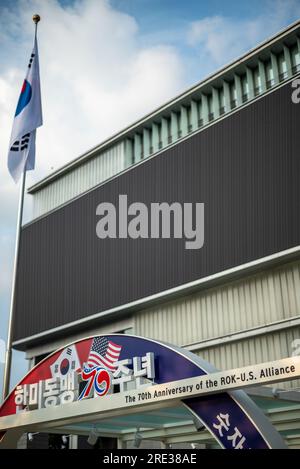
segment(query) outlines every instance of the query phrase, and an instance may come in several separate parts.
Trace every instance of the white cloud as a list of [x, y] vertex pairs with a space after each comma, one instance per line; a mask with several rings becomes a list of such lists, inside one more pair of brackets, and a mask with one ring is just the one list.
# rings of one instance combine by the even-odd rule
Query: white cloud
[[300, 16], [300, 3], [296, 0], [273, 0], [266, 3], [265, 11], [254, 18], [237, 20], [234, 18], [216, 15], [192, 22], [189, 27], [187, 35], [187, 40], [188, 44], [196, 49], [199, 55], [201, 62], [207, 71], [211, 71], [218, 67], [226, 64], [268, 37], [276, 33], [295, 18]]
[[[11, 12], [1, 15], [0, 28], [5, 25], [6, 34], [2, 33], [1, 41], [5, 49], [10, 51], [8, 62], [5, 69], [0, 70], [0, 115], [3, 126], [0, 138], [0, 148], [6, 150], [10, 132], [13, 114], [30, 50], [30, 39], [33, 33], [33, 25], [30, 12], [39, 11], [42, 18], [39, 28], [39, 39], [44, 125], [38, 132], [37, 143], [37, 170], [34, 175], [35, 179], [68, 161], [157, 106], [162, 102], [171, 97], [182, 87], [181, 72], [182, 68], [179, 56], [173, 48], [162, 45], [145, 48], [139, 46], [139, 28], [134, 18], [113, 9], [106, 0], [81, 0], [68, 7], [63, 8], [56, 0], [21, 0], [18, 4], [18, 12], [13, 16]], [[22, 25], [17, 42], [14, 32], [17, 28], [17, 23]], [[23, 57], [19, 54], [22, 47]]]

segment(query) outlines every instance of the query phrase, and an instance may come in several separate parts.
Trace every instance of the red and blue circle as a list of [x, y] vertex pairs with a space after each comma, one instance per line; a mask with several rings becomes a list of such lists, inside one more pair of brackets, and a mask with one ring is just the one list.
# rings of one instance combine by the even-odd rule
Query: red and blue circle
[[109, 372], [105, 369], [101, 368], [97, 368], [97, 373], [96, 378], [94, 382], [94, 388], [96, 392], [99, 396], [103, 396], [107, 394], [111, 386], [111, 378]]
[[15, 117], [21, 113], [23, 109], [27, 106], [31, 99], [32, 95], [32, 88], [29, 82], [25, 79], [23, 84], [22, 87], [19, 99], [16, 110]]
[[68, 359], [66, 358], [64, 358], [60, 364], [60, 371], [61, 375], [66, 375], [68, 372], [70, 368], [70, 363]]

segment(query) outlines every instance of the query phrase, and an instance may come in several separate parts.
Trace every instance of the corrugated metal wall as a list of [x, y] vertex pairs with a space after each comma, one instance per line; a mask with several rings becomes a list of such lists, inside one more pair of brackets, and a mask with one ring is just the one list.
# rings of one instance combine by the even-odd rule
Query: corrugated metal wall
[[[240, 332], [246, 332], [250, 329], [266, 326], [291, 318], [300, 318], [300, 260], [252, 276], [226, 285], [197, 293], [179, 300], [160, 305], [136, 314], [134, 320], [134, 329], [136, 334], [188, 347], [192, 345], [193, 351], [214, 364], [217, 368], [224, 369], [278, 359], [290, 356], [293, 352], [292, 342], [300, 337], [300, 327], [293, 327], [285, 329], [283, 323], [282, 330], [272, 331], [266, 334], [256, 333], [252, 330], [252, 336], [234, 340], [231, 335]], [[212, 346], [206, 346], [205, 342], [211, 339], [217, 339]], [[299, 386], [300, 382], [294, 382], [293, 387]], [[228, 337], [231, 342], [225, 343]]]
[[[290, 84], [275, 92], [175, 146], [114, 178], [45, 217], [27, 225], [22, 229], [17, 287], [16, 315], [14, 340], [19, 340], [157, 293], [300, 245], [300, 224], [296, 222], [299, 215], [300, 188], [299, 183], [300, 163], [299, 155], [300, 135], [296, 125], [300, 120], [300, 107], [292, 103]], [[119, 207], [119, 194], [127, 194], [129, 203], [141, 201], [150, 209], [153, 202], [180, 202], [182, 206], [188, 202], [205, 202], [205, 241], [202, 249], [186, 250], [185, 239], [174, 238], [172, 232], [170, 239], [159, 238], [119, 239], [111, 238], [99, 239], [96, 234], [96, 208], [101, 201], [110, 202]], [[234, 290], [228, 297], [228, 310], [239, 308]], [[230, 329], [232, 323], [244, 328], [242, 319], [232, 316], [224, 326]], [[211, 298], [212, 317], [207, 313], [207, 321], [214, 320], [215, 303], [222, 303], [222, 298]], [[256, 286], [258, 298], [262, 297], [261, 302], [266, 301], [263, 287]], [[261, 317], [260, 306], [253, 304], [253, 316]], [[245, 290], [242, 308], [246, 308], [249, 294]], [[222, 318], [217, 317], [215, 322], [222, 328]], [[275, 298], [272, 305], [278, 302], [275, 289]], [[266, 312], [265, 323], [269, 320]]]
[[[274, 333], [271, 333], [259, 336], [238, 341], [230, 344], [216, 346], [194, 352], [218, 368], [223, 370], [276, 360], [291, 356], [292, 352], [292, 342], [296, 339], [300, 339], [300, 327], [289, 329]], [[295, 380], [273, 385], [276, 387], [291, 389], [300, 388], [300, 380]]]
[[120, 172], [125, 168], [125, 161], [124, 142], [120, 142], [103, 152], [72, 170], [34, 194], [34, 202], [33, 219], [57, 207], [90, 189], [94, 187], [103, 181]]
[[273, 270], [264, 272], [243, 280], [195, 294], [176, 301], [160, 305], [137, 314], [135, 320], [135, 330], [137, 334], [164, 340], [180, 345], [186, 345], [217, 337], [229, 335], [233, 333], [255, 327], [269, 324], [276, 321], [300, 315], [300, 261]]

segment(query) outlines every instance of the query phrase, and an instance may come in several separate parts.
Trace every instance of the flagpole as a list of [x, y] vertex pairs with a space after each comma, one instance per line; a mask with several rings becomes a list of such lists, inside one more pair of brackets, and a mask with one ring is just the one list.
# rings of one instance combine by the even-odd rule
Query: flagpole
[[11, 371], [12, 353], [12, 343], [13, 327], [15, 306], [16, 294], [16, 288], [17, 272], [19, 257], [20, 239], [22, 223], [23, 214], [24, 198], [25, 188], [26, 174], [26, 170], [24, 170], [22, 175], [21, 182], [19, 200], [16, 234], [15, 246], [15, 250], [13, 272], [12, 284], [11, 297], [9, 318], [8, 325], [8, 329], [6, 347], [6, 352], [4, 373], [3, 384], [3, 402], [7, 396], [9, 392], [10, 376]]
[[[9, 391], [12, 357], [12, 343], [13, 335], [14, 317], [16, 302], [16, 288], [18, 265], [19, 260], [20, 242], [23, 214], [26, 174], [26, 168], [24, 168], [21, 180], [18, 211], [16, 233], [15, 248], [11, 295], [7, 337], [6, 346], [5, 362], [3, 380], [3, 391], [2, 389], [3, 402], [8, 395]], [[34, 15], [33, 20], [35, 24], [35, 39], [37, 32], [37, 25], [40, 20], [40, 15]]]

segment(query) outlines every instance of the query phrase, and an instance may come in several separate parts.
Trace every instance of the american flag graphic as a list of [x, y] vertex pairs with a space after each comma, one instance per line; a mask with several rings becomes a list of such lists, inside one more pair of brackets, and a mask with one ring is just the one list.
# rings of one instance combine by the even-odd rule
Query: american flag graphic
[[114, 371], [116, 367], [116, 362], [118, 361], [122, 347], [110, 341], [105, 337], [96, 337], [93, 341], [88, 358], [87, 365], [90, 368], [97, 366], [103, 366], [109, 370]]

